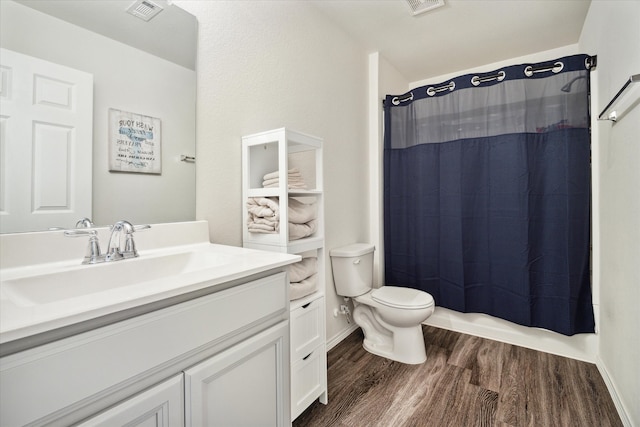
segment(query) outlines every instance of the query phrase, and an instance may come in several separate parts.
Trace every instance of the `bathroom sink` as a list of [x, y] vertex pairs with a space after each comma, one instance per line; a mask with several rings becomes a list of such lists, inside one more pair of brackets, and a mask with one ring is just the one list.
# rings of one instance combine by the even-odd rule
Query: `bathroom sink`
[[[212, 243], [209, 240], [209, 230], [205, 220], [182, 223], [157, 224], [137, 237], [138, 257], [87, 265], [82, 263], [87, 243], [85, 239], [67, 239], [60, 230], [46, 232], [5, 234], [0, 235], [0, 355], [23, 350], [47, 343], [51, 340], [109, 325], [132, 316], [137, 316], [226, 290], [244, 282], [280, 272], [288, 265], [299, 260], [301, 256]], [[96, 229], [104, 247], [113, 231], [105, 227]]]
[[75, 266], [49, 273], [31, 275], [2, 281], [2, 296], [11, 300], [14, 304], [24, 307], [42, 305], [127, 287], [197, 271], [218, 267], [231, 263], [234, 257], [230, 255], [213, 251], [201, 250], [136, 258], [94, 265]]

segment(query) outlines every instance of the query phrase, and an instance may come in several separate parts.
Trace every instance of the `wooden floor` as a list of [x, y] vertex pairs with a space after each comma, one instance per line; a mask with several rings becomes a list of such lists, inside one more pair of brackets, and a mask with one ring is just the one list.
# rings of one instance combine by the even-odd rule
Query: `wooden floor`
[[499, 342], [432, 327], [423, 326], [427, 349], [427, 361], [420, 365], [406, 365], [370, 354], [362, 348], [362, 334], [359, 328], [328, 353], [328, 390], [329, 404], [325, 406], [317, 401], [295, 420], [293, 427], [332, 426], [453, 426], [457, 427], [476, 426], [622, 426], [621, 422], [607, 389], [595, 365]]

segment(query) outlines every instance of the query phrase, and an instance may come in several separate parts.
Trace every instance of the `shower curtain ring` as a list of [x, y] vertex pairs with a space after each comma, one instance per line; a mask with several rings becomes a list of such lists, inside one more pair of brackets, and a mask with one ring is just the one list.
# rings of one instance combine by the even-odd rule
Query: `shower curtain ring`
[[426, 91], [427, 95], [429, 96], [433, 96], [438, 93], [444, 91], [448, 90], [449, 91], [453, 91], [455, 88], [455, 81], [451, 81], [447, 84], [439, 87], [428, 87]]
[[532, 77], [535, 73], [551, 71], [555, 74], [563, 70], [564, 66], [563, 62], [558, 61], [553, 64], [547, 65], [540, 67], [535, 68], [531, 66], [527, 66], [524, 70], [524, 74], [528, 77]]
[[414, 97], [412, 91], [409, 96], [406, 96], [402, 98], [397, 97], [392, 98], [392, 104], [395, 105], [399, 105], [401, 102], [412, 101]]

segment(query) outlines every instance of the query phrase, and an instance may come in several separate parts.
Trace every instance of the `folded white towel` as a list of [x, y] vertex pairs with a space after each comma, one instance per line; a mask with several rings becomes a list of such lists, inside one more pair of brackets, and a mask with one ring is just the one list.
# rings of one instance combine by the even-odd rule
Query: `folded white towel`
[[[288, 223], [289, 232], [288, 241], [297, 240], [313, 235], [317, 230], [317, 220], [313, 220], [303, 224]], [[275, 226], [260, 223], [252, 221], [248, 221], [247, 228], [250, 233], [277, 234], [280, 232], [280, 225], [279, 223]]]
[[[297, 168], [291, 168], [293, 169], [289, 169], [287, 173], [288, 177], [300, 177], [302, 176], [299, 169]], [[278, 178], [279, 176], [279, 171], [273, 171], [275, 172], [268, 173], [263, 176], [263, 181], [269, 180], [270, 179]]]
[[259, 224], [268, 226], [274, 229], [278, 226], [279, 222], [278, 220], [274, 220], [266, 218], [256, 217], [255, 217], [250, 220], [250, 224]]
[[[290, 190], [307, 190], [308, 186], [304, 183], [293, 183], [289, 182], [286, 187]], [[274, 183], [265, 184], [264, 183], [263, 188], [279, 188], [281, 183], [277, 182], [272, 182]]]
[[[304, 190], [308, 189], [307, 185], [305, 184], [296, 184], [288, 183], [288, 189], [291, 190]], [[279, 183], [273, 183], [275, 184], [263, 185], [263, 188], [277, 188], [280, 186]]]
[[[248, 213], [247, 226], [249, 232], [256, 233], [267, 233], [274, 234], [280, 232], [280, 214], [278, 198], [249, 198], [246, 205]], [[304, 203], [294, 198], [289, 198], [288, 218], [289, 240], [295, 240], [310, 236], [317, 231], [317, 216], [318, 212], [316, 203]]]
[[[286, 180], [289, 185], [294, 184], [303, 185], [307, 185], [302, 177], [291, 177]], [[280, 182], [280, 178], [272, 178], [274, 179], [264, 180], [262, 184], [263, 186], [264, 187], [273, 186], [277, 186]]]
[[307, 257], [296, 263], [292, 264], [288, 266], [289, 280], [291, 282], [299, 282], [306, 279], [312, 275], [317, 273], [317, 257]]
[[[290, 183], [303, 183], [305, 182], [303, 178], [301, 177], [291, 177], [286, 180]], [[263, 185], [268, 185], [275, 184], [279, 183], [280, 179], [278, 178], [273, 178], [271, 179], [265, 180], [263, 181]]]
[[[280, 217], [280, 211], [278, 198], [248, 198], [246, 205], [250, 220], [257, 218], [266, 218], [276, 222]], [[316, 203], [305, 203], [295, 198], [288, 198], [288, 221], [292, 223], [303, 224], [317, 218], [318, 212], [318, 207]]]
[[277, 232], [273, 228], [269, 229], [269, 228], [265, 226], [255, 225], [249, 225], [247, 230], [251, 233], [272, 234], [277, 234]]
[[277, 198], [248, 198], [246, 204], [247, 208], [250, 218], [257, 217], [268, 218], [274, 220], [279, 220], [279, 204]]
[[318, 287], [317, 274], [314, 274], [308, 278], [299, 282], [290, 283], [289, 290], [289, 296], [290, 300], [299, 299], [312, 293], [316, 291]]

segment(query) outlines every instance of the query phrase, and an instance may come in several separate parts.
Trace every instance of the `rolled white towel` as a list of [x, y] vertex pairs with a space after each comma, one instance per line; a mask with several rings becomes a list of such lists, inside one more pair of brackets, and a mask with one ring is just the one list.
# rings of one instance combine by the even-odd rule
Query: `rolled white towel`
[[[313, 234], [317, 231], [317, 220], [312, 220], [306, 223], [298, 224], [289, 222], [288, 226], [289, 230], [288, 240], [297, 240], [302, 238], [307, 237]], [[279, 224], [277, 228], [276, 226], [276, 231], [279, 232], [280, 230]]]
[[318, 213], [318, 206], [315, 202], [313, 203], [305, 203], [297, 199], [293, 198], [288, 198], [288, 222], [298, 224], [303, 224], [313, 220], [317, 219]]
[[317, 257], [307, 257], [296, 263], [292, 264], [288, 266], [289, 280], [291, 282], [299, 282], [306, 279], [312, 275], [317, 273]]
[[291, 283], [289, 287], [289, 296], [290, 300], [299, 299], [312, 293], [316, 291], [318, 287], [317, 274], [315, 274], [299, 282]]

